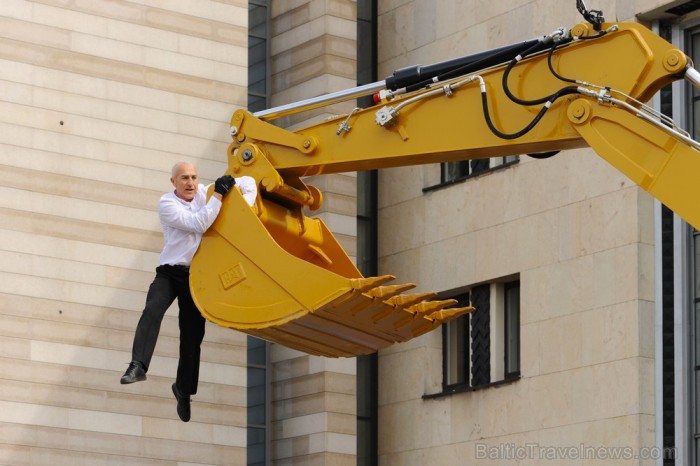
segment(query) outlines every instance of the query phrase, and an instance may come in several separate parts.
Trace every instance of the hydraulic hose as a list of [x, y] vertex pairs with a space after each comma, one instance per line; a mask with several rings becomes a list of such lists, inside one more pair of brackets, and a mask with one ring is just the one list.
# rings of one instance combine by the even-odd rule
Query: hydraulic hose
[[[515, 65], [519, 63], [530, 55], [542, 51], [541, 47], [534, 46], [511, 60], [504, 71], [502, 79], [502, 85], [504, 92], [510, 100], [518, 104], [526, 106], [543, 104], [558, 95], [555, 93], [536, 99], [529, 100], [521, 99], [513, 94], [508, 85], [508, 79], [511, 72]], [[562, 81], [574, 84], [581, 84], [581, 82], [576, 80], [564, 77], [557, 73], [552, 64], [552, 57], [554, 52], [563, 45], [570, 43], [570, 40], [565, 42], [555, 42], [550, 46], [547, 58], [547, 62], [549, 69], [553, 76]], [[580, 37], [586, 40], [600, 38], [608, 33], [604, 30], [593, 36]]]
[[548, 99], [538, 113], [528, 125], [519, 131], [512, 133], [506, 133], [502, 132], [496, 128], [492, 121], [488, 107], [488, 101], [485, 89], [482, 88], [481, 94], [484, 117], [488, 127], [497, 137], [508, 140], [516, 139], [526, 134], [534, 128], [555, 101], [559, 98], [566, 95], [577, 94], [578, 92], [578, 87], [574, 86], [569, 86], [559, 90]]

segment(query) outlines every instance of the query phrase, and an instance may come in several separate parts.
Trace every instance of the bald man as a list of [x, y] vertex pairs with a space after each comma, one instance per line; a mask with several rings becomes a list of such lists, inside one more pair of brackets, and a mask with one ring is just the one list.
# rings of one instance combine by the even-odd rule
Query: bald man
[[156, 275], [148, 290], [145, 307], [137, 326], [134, 338], [131, 363], [119, 382], [126, 384], [146, 380], [146, 376], [156, 344], [163, 316], [174, 300], [178, 298], [180, 338], [179, 358], [176, 381], [171, 387], [177, 400], [177, 412], [182, 422], [188, 422], [191, 416], [190, 396], [197, 393], [201, 344], [205, 330], [205, 320], [194, 304], [189, 287], [189, 267], [204, 233], [213, 223], [220, 211], [223, 199], [235, 185], [250, 206], [254, 204], [257, 193], [257, 185], [252, 177], [234, 178], [228, 175], [218, 178], [214, 184], [214, 193], [207, 202], [207, 187], [199, 183], [196, 166], [187, 162], [180, 162], [173, 166], [170, 180], [175, 190], [161, 196], [158, 206], [158, 212], [164, 235], [164, 246], [160, 256], [160, 264], [156, 269]]

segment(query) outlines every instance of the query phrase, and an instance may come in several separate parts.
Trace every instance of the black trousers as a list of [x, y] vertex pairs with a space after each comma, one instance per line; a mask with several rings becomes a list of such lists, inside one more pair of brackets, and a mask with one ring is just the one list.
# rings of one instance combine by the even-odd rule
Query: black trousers
[[156, 268], [156, 275], [148, 290], [145, 307], [136, 329], [132, 353], [132, 360], [139, 361], [148, 369], [156, 344], [164, 314], [177, 297], [178, 301], [180, 337], [179, 356], [176, 383], [181, 393], [187, 395], [196, 394], [198, 385], [201, 345], [205, 331], [205, 320], [193, 302], [189, 286], [189, 268], [182, 266], [162, 265]]

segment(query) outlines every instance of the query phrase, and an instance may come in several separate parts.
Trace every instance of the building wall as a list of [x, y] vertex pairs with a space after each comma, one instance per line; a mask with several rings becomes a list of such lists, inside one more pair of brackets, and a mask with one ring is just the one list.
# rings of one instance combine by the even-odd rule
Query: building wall
[[186, 425], [178, 419], [170, 386], [174, 380], [178, 349], [177, 309], [168, 310], [146, 382], [122, 387], [118, 382], [130, 359], [132, 338], [163, 242], [155, 208], [161, 193], [170, 190], [170, 168], [180, 159], [197, 163], [202, 181], [207, 183], [225, 171], [229, 120], [234, 107], [246, 105], [247, 2], [243, 0], [202, 0], [195, 2], [23, 0], [0, 1], [0, 167], [3, 173], [0, 234], [2, 269], [0, 278], [0, 463], [9, 465], [116, 464], [125, 465], [244, 464], [246, 443], [245, 336], [208, 323], [203, 350], [199, 393], [193, 397], [192, 420]]
[[[381, 466], [436, 464], [512, 464], [542, 464], [542, 458], [527, 452], [520, 462], [506, 457], [507, 447], [588, 447], [625, 446], [637, 451], [654, 445], [654, 240], [653, 199], [589, 150], [575, 150], [541, 161], [524, 156], [513, 166], [445, 188], [424, 193], [422, 189], [439, 179], [439, 167], [433, 165], [386, 170], [379, 174], [380, 274], [395, 273], [400, 281], [418, 283], [418, 291], [446, 292], [519, 273], [521, 292], [521, 379], [509, 384], [427, 399], [422, 396], [440, 393], [442, 386], [441, 334], [440, 330], [379, 352], [379, 452]], [[394, 70], [412, 64], [428, 64], [536, 37], [582, 21], [573, 1], [548, 0], [503, 2], [435, 0], [379, 1], [379, 75], [388, 77]], [[617, 1], [588, 7], [603, 9], [606, 18], [634, 20], [634, 14], [660, 6], [662, 2]], [[480, 458], [476, 449], [486, 446], [496, 457]], [[595, 464], [619, 464], [618, 460], [595, 458]], [[470, 109], [464, 109], [464, 124], [469, 124]], [[481, 119], [481, 107], [471, 111]]]

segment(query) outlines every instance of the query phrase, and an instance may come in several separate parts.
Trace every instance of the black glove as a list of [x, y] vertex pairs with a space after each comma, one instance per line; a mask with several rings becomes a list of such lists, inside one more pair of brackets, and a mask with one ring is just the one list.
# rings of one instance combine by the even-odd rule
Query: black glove
[[229, 175], [225, 175], [218, 178], [215, 182], [215, 186], [214, 191], [222, 195], [222, 197], [225, 197], [235, 184], [235, 179]]

